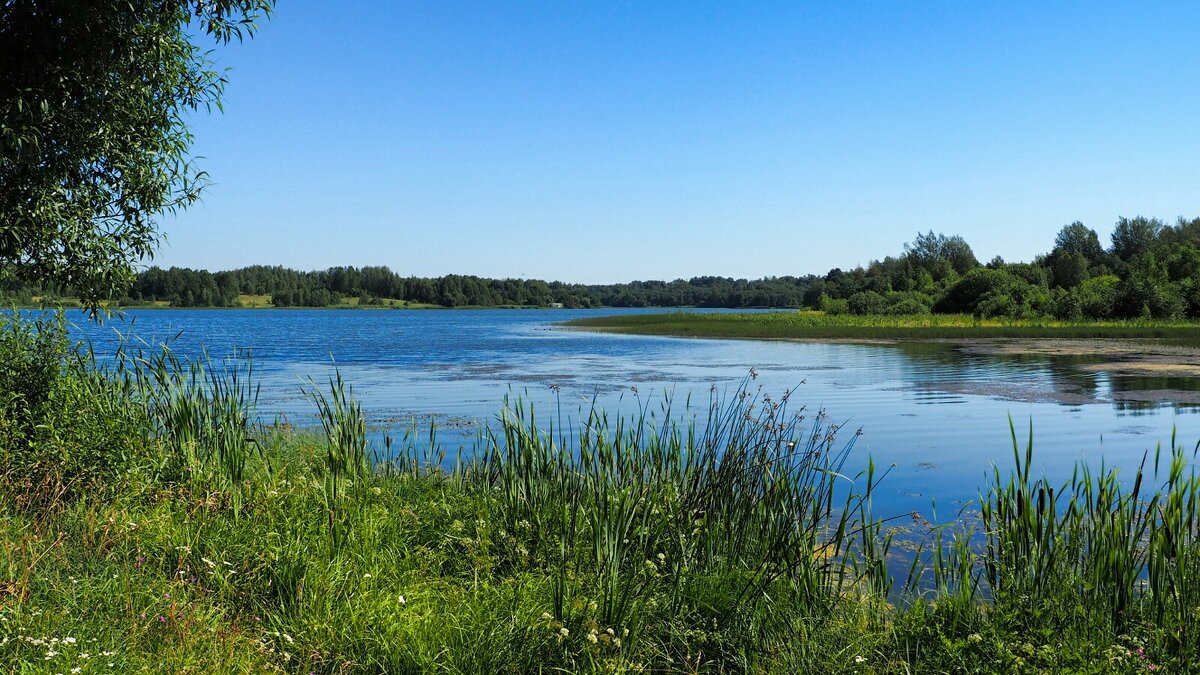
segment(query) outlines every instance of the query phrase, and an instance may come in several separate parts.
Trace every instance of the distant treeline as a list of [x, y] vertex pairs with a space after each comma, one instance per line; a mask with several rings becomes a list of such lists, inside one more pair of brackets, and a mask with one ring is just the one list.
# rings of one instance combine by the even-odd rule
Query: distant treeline
[[[714, 277], [592, 285], [454, 275], [435, 278], [406, 277], [385, 267], [337, 267], [309, 273], [281, 267], [257, 266], [213, 273], [202, 270], [152, 267], [140, 273], [126, 296], [114, 300], [120, 304], [168, 303], [178, 307], [238, 307], [240, 295], [268, 296], [275, 306], [383, 305], [395, 301], [451, 307], [503, 305], [585, 307], [808, 307], [832, 313], [877, 314], [966, 313], [983, 317], [1130, 318], [1200, 317], [1200, 218], [1167, 224], [1157, 218], [1119, 218], [1105, 248], [1096, 232], [1077, 221], [1060, 229], [1051, 251], [1028, 263], [1008, 263], [998, 257], [982, 265], [964, 238], [927, 232], [905, 245], [902, 254], [847, 271], [835, 268], [824, 275], [771, 277], [755, 280]], [[71, 289], [46, 289], [0, 281], [4, 304], [27, 304], [37, 297], [71, 296]]]
[[[606, 307], [680, 306], [731, 307], [800, 307], [804, 289], [817, 277], [795, 278], [785, 277], [756, 280], [704, 277], [668, 282], [650, 281], [608, 285], [587, 285], [519, 279], [491, 279], [453, 274], [436, 278], [405, 277], [385, 267], [335, 267], [323, 271], [305, 272], [282, 267], [255, 266], [218, 272], [175, 267], [168, 269], [152, 267], [140, 273], [126, 296], [115, 299], [119, 304], [132, 305], [166, 302], [175, 307], [235, 307], [241, 295], [268, 296], [276, 307], [323, 307], [348, 303], [353, 298], [358, 306], [381, 306], [388, 300], [453, 307], [478, 306], [549, 306], [555, 303], [571, 308]], [[0, 297], [8, 304], [26, 304], [38, 297], [70, 297], [71, 289], [53, 289], [0, 283]]]

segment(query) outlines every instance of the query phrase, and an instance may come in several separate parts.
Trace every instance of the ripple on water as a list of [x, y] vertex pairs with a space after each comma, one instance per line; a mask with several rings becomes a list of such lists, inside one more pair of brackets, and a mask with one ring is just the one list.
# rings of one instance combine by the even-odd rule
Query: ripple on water
[[[1017, 352], [1005, 345], [967, 349], [944, 344], [832, 344], [777, 341], [700, 340], [614, 335], [557, 330], [552, 323], [589, 314], [587, 310], [362, 312], [314, 310], [262, 311], [155, 310], [129, 312], [135, 333], [153, 343], [183, 331], [172, 347], [183, 356], [198, 354], [202, 346], [217, 356], [248, 350], [260, 365], [262, 414], [312, 419], [312, 406], [299, 392], [307, 376], [322, 386], [336, 362], [377, 429], [418, 420], [446, 420], [445, 427], [469, 434], [494, 421], [503, 397], [511, 391], [543, 408], [561, 406], [574, 418], [594, 400], [611, 414], [629, 412], [670, 388], [680, 404], [691, 393], [694, 407], [703, 409], [713, 384], [722, 392], [738, 385], [754, 367], [759, 376], [751, 385], [775, 396], [792, 390], [792, 407], [826, 408], [832, 417], [864, 428], [846, 472], [853, 477], [870, 455], [879, 466], [911, 467], [889, 474], [875, 504], [879, 513], [929, 512], [931, 500], [947, 504], [975, 497], [992, 464], [1005, 468], [1013, 461], [1008, 418], [1013, 418], [1022, 448], [1029, 423], [1035, 428], [1035, 472], [1069, 477], [1072, 463], [1084, 459], [1114, 466], [1136, 464], [1147, 449], [1169, 441], [1173, 428], [1186, 445], [1200, 439], [1199, 379], [1170, 369], [1115, 376], [1042, 343], [1040, 353]], [[102, 327], [81, 323], [75, 334], [91, 338], [98, 354], [113, 354], [118, 343], [112, 322]], [[1194, 358], [1196, 353], [1158, 350], [1156, 358]], [[1106, 353], [1103, 359], [1129, 370], [1129, 364]], [[557, 394], [548, 385], [562, 385]]]

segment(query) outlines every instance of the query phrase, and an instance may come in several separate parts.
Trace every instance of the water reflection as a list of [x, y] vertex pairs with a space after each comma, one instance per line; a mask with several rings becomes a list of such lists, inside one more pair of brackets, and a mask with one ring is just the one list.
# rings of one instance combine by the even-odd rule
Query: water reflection
[[1111, 358], [1095, 355], [1053, 355], [1034, 353], [1012, 353], [984, 354], [958, 344], [937, 342], [933, 343], [896, 343], [882, 346], [902, 352], [906, 358], [905, 372], [914, 389], [939, 394], [920, 396], [923, 403], [959, 402], [957, 395], [989, 396], [1014, 401], [1059, 403], [1077, 412], [1080, 405], [1109, 404], [1120, 415], [1142, 415], [1161, 408], [1170, 408], [1180, 413], [1191, 414], [1200, 412], [1200, 378], [1192, 376], [1113, 373], [1098, 369], [1111, 362]]

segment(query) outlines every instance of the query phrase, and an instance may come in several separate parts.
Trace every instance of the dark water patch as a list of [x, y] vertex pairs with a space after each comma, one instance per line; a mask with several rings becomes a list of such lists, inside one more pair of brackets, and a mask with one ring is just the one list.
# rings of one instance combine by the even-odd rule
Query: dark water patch
[[1128, 402], [1159, 403], [1168, 403], [1194, 405], [1200, 405], [1200, 391], [1183, 391], [1175, 389], [1159, 389], [1157, 390], [1134, 390], [1113, 392], [1112, 396], [1113, 400]]

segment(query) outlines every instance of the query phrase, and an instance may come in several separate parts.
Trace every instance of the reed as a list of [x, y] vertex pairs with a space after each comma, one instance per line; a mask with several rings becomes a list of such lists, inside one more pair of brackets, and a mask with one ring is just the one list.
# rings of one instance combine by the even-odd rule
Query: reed
[[[1021, 444], [1011, 419], [1012, 466], [994, 469], [973, 510], [952, 522], [929, 526], [901, 584], [890, 522], [874, 513], [873, 500], [887, 472], [854, 454], [857, 433], [838, 428], [827, 413], [794, 405], [792, 391], [774, 397], [749, 379], [732, 391], [711, 390], [706, 401], [628, 393], [629, 414], [615, 415], [590, 405], [575, 421], [511, 395], [475, 447], [449, 453], [434, 429], [415, 428], [372, 447], [362, 408], [341, 376], [305, 387], [321, 427], [300, 431], [262, 423], [253, 368], [241, 361], [185, 360], [169, 349], [131, 343], [105, 358], [58, 343], [64, 336], [34, 337], [49, 326], [19, 327], [0, 343], [12, 363], [45, 378], [9, 377], [0, 419], [4, 469], [0, 497], [0, 661], [26, 671], [95, 669], [99, 653], [117, 671], [196, 670], [215, 672], [1112, 672], [1193, 671], [1200, 665], [1200, 636], [1193, 624], [1200, 602], [1200, 480], [1195, 469], [1196, 451], [1172, 441], [1126, 472], [1081, 463], [1071, 477], [1035, 477], [1033, 433]], [[108, 464], [81, 490], [60, 489], [83, 479], [59, 471], [51, 500], [26, 498], [40, 481], [11, 479], [94, 457]], [[41, 383], [20, 393], [12, 383]]]
[[887, 542], [878, 540], [879, 524], [870, 517], [871, 494], [878, 480], [872, 467], [865, 476], [865, 492], [856, 492], [841, 470], [858, 434], [840, 443], [825, 411], [789, 410], [790, 391], [776, 400], [745, 383], [732, 393], [711, 392], [707, 407], [676, 409], [669, 394], [655, 404], [638, 398], [636, 414], [613, 419], [593, 406], [574, 435], [554, 434], [552, 425], [540, 427], [536, 413], [520, 399], [504, 402], [498, 433], [490, 437], [479, 474], [496, 494], [498, 514], [519, 558], [540, 561], [554, 580], [553, 620], [570, 631], [596, 620], [599, 626], [629, 631], [629, 641], [637, 639], [647, 617], [661, 611], [692, 616], [725, 631], [751, 637], [767, 651], [789, 639], [787, 618], [799, 611], [810, 617], [828, 616], [844, 594], [869, 594], [888, 587]]
[[968, 315], [830, 315], [815, 311], [780, 311], [776, 312], [731, 313], [669, 312], [647, 314], [581, 318], [566, 322], [569, 327], [608, 332], [689, 337], [780, 339], [909, 339], [914, 340], [980, 338], [1076, 338], [1173, 339], [1195, 344], [1199, 323], [1191, 320], [1062, 321], [1048, 318], [1037, 319], [979, 318]]
[[340, 371], [335, 371], [328, 384], [328, 394], [310, 381], [310, 388], [305, 393], [316, 406], [326, 441], [321, 475], [323, 500], [329, 532], [335, 547], [340, 547], [356, 519], [355, 512], [348, 507], [347, 490], [370, 471], [366, 424], [360, 405], [354, 398], [352, 391], [342, 378]]

